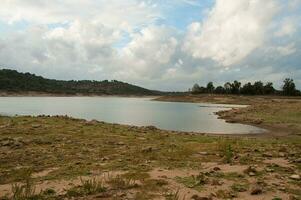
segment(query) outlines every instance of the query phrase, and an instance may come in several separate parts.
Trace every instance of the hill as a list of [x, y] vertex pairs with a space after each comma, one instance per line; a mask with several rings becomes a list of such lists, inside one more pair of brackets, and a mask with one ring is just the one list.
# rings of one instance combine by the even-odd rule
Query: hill
[[49, 79], [29, 73], [21, 73], [15, 70], [3, 69], [0, 72], [0, 92], [13, 93], [26, 93], [30, 92], [41, 93], [57, 94], [66, 95], [158, 95], [162, 92], [150, 90], [137, 86], [115, 80], [110, 81], [106, 80], [102, 81], [96, 81], [86, 80], [76, 81], [72, 80], [68, 81]]

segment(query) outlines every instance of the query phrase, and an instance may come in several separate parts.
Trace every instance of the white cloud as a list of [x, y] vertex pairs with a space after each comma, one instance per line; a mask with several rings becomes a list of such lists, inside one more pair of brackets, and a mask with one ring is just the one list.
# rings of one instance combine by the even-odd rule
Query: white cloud
[[[274, 66], [273, 74], [279, 75], [289, 67], [294, 71], [300, 52], [300, 42], [296, 39], [299, 33], [298, 18], [291, 18], [300, 15], [296, 10], [292, 11], [287, 3], [282, 7], [282, 11], [295, 13], [283, 13], [274, 17], [278, 9], [278, 3], [283, 0], [217, 0], [213, 8], [199, 0], [177, 0], [165, 4], [160, 0], [59, 0], [0, 0], [0, 23], [11, 23], [2, 36], [3, 27], [0, 27], [0, 65], [22, 71], [28, 71], [48, 77], [59, 79], [116, 79], [137, 84], [154, 89], [186, 89], [196, 82], [203, 84], [209, 81], [216, 81], [220, 83], [234, 79], [241, 80], [253, 72], [256, 79], [256, 74], [261, 73], [262, 77], [269, 75], [272, 71], [267, 70], [255, 71], [266, 66]], [[179, 29], [186, 23], [193, 21], [195, 13], [191, 15], [191, 19], [178, 22], [178, 15], [194, 6], [196, 10], [200, 10], [198, 14], [202, 17], [205, 10], [209, 10], [208, 17], [199, 22], [190, 23], [188, 31]], [[250, 66], [247, 72], [242, 67], [246, 65]], [[293, 0], [295, 6], [301, 0]], [[276, 26], [270, 28], [270, 21]], [[24, 23], [25, 27], [17, 27]], [[173, 8], [181, 5], [183, 8]], [[289, 58], [296, 60], [285, 60]]]
[[100, 22], [105, 25], [124, 30], [131, 30], [136, 27], [144, 26], [146, 24], [154, 22], [157, 19], [161, 17], [156, 8], [156, 5], [152, 3], [139, 0], [109, 0], [111, 1], [103, 0], [53, 0], [49, 1], [43, 0], [1, 0], [0, 5], [0, 18], [11, 23], [19, 21], [26, 21], [37, 24], [46, 24], [65, 23], [72, 22], [77, 20], [90, 22], [93, 21]]
[[288, 36], [292, 36], [297, 30], [297, 22], [294, 18], [290, 17], [289, 18], [285, 18], [279, 25], [278, 29], [275, 33], [275, 36], [280, 37]]
[[164, 26], [151, 26], [144, 29], [139, 33], [132, 35], [132, 40], [123, 50], [123, 57], [126, 62], [127, 66], [131, 66], [131, 69], [125, 69], [128, 71], [133, 71], [140, 76], [148, 77], [155, 76], [160, 76], [161, 70], [166, 68], [166, 65], [169, 65], [178, 45], [178, 41], [173, 34], [174, 30]]
[[295, 53], [297, 50], [294, 43], [290, 43], [292, 44], [289, 44], [285, 46], [280, 46], [276, 48], [276, 49], [280, 55], [285, 56], [287, 56]]
[[185, 44], [184, 49], [191, 52], [192, 56], [196, 58], [210, 58], [225, 66], [229, 66], [240, 61], [248, 55], [255, 49], [263, 44], [266, 31], [273, 17], [278, 10], [278, 6], [274, 0], [267, 0], [263, 1], [259, 0], [242, 0], [238, 1], [226, 0], [217, 0], [215, 5], [209, 14], [208, 19], [201, 23], [194, 23], [190, 25]]
[[301, 0], [289, 0], [288, 3], [288, 7], [293, 10], [299, 8], [299, 7], [301, 4]]

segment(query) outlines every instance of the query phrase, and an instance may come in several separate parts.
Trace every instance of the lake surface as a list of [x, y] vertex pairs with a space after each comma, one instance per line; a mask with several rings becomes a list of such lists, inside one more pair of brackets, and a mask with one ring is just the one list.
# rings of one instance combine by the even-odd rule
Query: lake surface
[[43, 115], [67, 115], [76, 118], [80, 118], [90, 120], [94, 119], [105, 122], [141, 126], [153, 125], [161, 129], [183, 131], [207, 133], [239, 134], [260, 133], [264, 132], [264, 130], [256, 127], [247, 125], [226, 123], [224, 120], [218, 119], [214, 112], [229, 109], [234, 106], [232, 105], [193, 103], [161, 102], [153, 101], [149, 98], [134, 98], [112, 97], [0, 97], [0, 115]]

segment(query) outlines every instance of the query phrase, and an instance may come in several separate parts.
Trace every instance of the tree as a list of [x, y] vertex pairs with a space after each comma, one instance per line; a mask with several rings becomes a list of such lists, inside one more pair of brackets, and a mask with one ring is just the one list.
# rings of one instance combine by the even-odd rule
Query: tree
[[193, 94], [197, 94], [200, 93], [201, 90], [199, 85], [198, 84], [194, 84], [191, 90], [191, 91]]
[[213, 82], [209, 82], [207, 85], [206, 90], [207, 88], [207, 92], [212, 93], [213, 93], [215, 88], [213, 84]]
[[287, 78], [284, 81], [283, 80], [284, 84], [282, 88], [283, 90], [283, 94], [286, 95], [290, 96], [295, 95], [296, 95], [297, 92], [295, 84], [293, 80], [294, 79]]
[[231, 84], [232, 83], [228, 82], [224, 84], [225, 93], [230, 94], [231, 92]]
[[224, 87], [220, 86], [218, 86], [217, 88], [216, 86], [215, 93], [220, 94], [224, 94], [225, 92], [225, 91]]
[[234, 94], [239, 94], [240, 92], [241, 82], [238, 82], [236, 79], [231, 85], [231, 93]]
[[248, 83], [244, 85], [241, 89], [241, 93], [247, 95], [255, 95], [255, 91], [253, 86], [249, 81]]
[[263, 95], [264, 91], [264, 86], [262, 82], [260, 81], [256, 81], [254, 84], [254, 88], [256, 96], [257, 95]]
[[269, 82], [265, 84], [263, 90], [264, 90], [264, 94], [271, 95], [269, 94], [274, 94], [275, 92], [275, 88], [274, 90], [273, 83], [271, 82]]

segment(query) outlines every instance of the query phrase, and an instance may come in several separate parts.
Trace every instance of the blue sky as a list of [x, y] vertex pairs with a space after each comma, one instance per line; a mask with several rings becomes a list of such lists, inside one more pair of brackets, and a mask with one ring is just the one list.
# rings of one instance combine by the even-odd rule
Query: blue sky
[[41, 0], [2, 0], [0, 8], [0, 63], [2, 67], [32, 72], [46, 77], [60, 79], [116, 79], [136, 84], [153, 89], [172, 90], [186, 90], [195, 83], [206, 84], [209, 80], [219, 84], [237, 79], [243, 82], [260, 80], [274, 82], [276, 87], [281, 87], [282, 80], [287, 77], [292, 77], [301, 89], [301, 40], [300, 24], [301, 18], [301, 0], [242, 0], [238, 1], [228, 0], [175, 0], [171, 1], [161, 0], [63, 0], [55, 0], [51, 1]]

